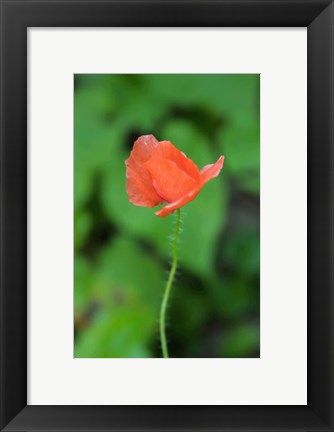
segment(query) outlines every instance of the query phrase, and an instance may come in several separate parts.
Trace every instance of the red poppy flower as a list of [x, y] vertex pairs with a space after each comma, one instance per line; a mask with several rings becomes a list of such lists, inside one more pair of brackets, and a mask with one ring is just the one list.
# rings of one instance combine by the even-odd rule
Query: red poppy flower
[[177, 149], [171, 142], [167, 141], [158, 142], [153, 135], [146, 135], [138, 138], [135, 142], [129, 158], [126, 161], [126, 188], [129, 200], [133, 204], [138, 206], [153, 207], [165, 203], [169, 204], [155, 213], [157, 216], [165, 217], [194, 199], [207, 182], [218, 175], [222, 168], [225, 156], [221, 156], [216, 163], [204, 166], [200, 171], [197, 165], [182, 152]]

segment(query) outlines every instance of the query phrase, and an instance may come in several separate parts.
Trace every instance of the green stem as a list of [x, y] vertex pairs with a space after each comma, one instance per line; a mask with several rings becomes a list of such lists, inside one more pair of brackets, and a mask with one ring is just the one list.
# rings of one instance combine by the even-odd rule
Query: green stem
[[160, 312], [160, 335], [162, 351], [164, 359], [169, 357], [168, 352], [166, 337], [166, 331], [165, 327], [166, 313], [167, 306], [170, 293], [174, 279], [177, 267], [178, 253], [178, 248], [180, 229], [180, 213], [181, 215], [180, 208], [176, 210], [176, 219], [174, 235], [173, 242], [173, 259], [171, 268], [162, 301]]

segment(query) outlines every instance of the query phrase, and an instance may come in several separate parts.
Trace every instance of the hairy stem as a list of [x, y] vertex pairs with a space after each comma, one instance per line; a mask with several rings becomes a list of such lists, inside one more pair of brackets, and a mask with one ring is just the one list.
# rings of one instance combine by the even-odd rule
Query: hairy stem
[[173, 283], [177, 267], [178, 253], [178, 249], [180, 230], [180, 224], [181, 214], [180, 208], [176, 210], [176, 220], [174, 233], [173, 244], [173, 259], [172, 264], [169, 275], [162, 301], [160, 312], [160, 337], [161, 341], [162, 353], [164, 358], [169, 358], [166, 337], [166, 327], [165, 323], [166, 319], [166, 311], [169, 297]]

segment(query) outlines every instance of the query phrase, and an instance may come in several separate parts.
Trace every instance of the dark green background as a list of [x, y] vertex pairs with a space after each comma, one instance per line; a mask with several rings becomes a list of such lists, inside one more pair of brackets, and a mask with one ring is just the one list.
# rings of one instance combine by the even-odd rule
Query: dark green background
[[75, 357], [161, 357], [158, 328], [159, 307], [170, 264], [171, 248], [170, 240], [175, 214], [162, 219], [154, 215], [155, 209], [134, 206], [128, 200], [125, 187], [125, 164], [135, 140], [142, 134], [154, 134], [158, 140], [170, 140], [199, 166], [215, 162], [221, 154], [225, 154], [225, 165], [219, 176], [208, 183], [194, 201], [182, 208], [183, 217], [179, 269], [168, 312], [168, 329], [170, 357], [258, 357], [260, 340], [259, 327], [260, 295], [260, 130], [259, 109], [260, 75], [156, 75], [75, 75], [74, 112], [74, 236], [75, 252], [74, 283]]

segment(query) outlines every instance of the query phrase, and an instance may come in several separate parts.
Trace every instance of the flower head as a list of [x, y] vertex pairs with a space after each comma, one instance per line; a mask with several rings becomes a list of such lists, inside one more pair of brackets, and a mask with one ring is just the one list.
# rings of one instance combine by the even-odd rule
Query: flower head
[[169, 141], [157, 141], [153, 135], [145, 135], [138, 138], [135, 142], [133, 148], [129, 157], [126, 161], [126, 188], [129, 200], [133, 204], [138, 206], [153, 207], [165, 203], [169, 203], [164, 207], [155, 213], [157, 216], [165, 217], [194, 199], [198, 194], [204, 185], [211, 179], [218, 176], [222, 168], [225, 156], [221, 156], [214, 164], [206, 165], [200, 171], [195, 163], [179, 150]]

